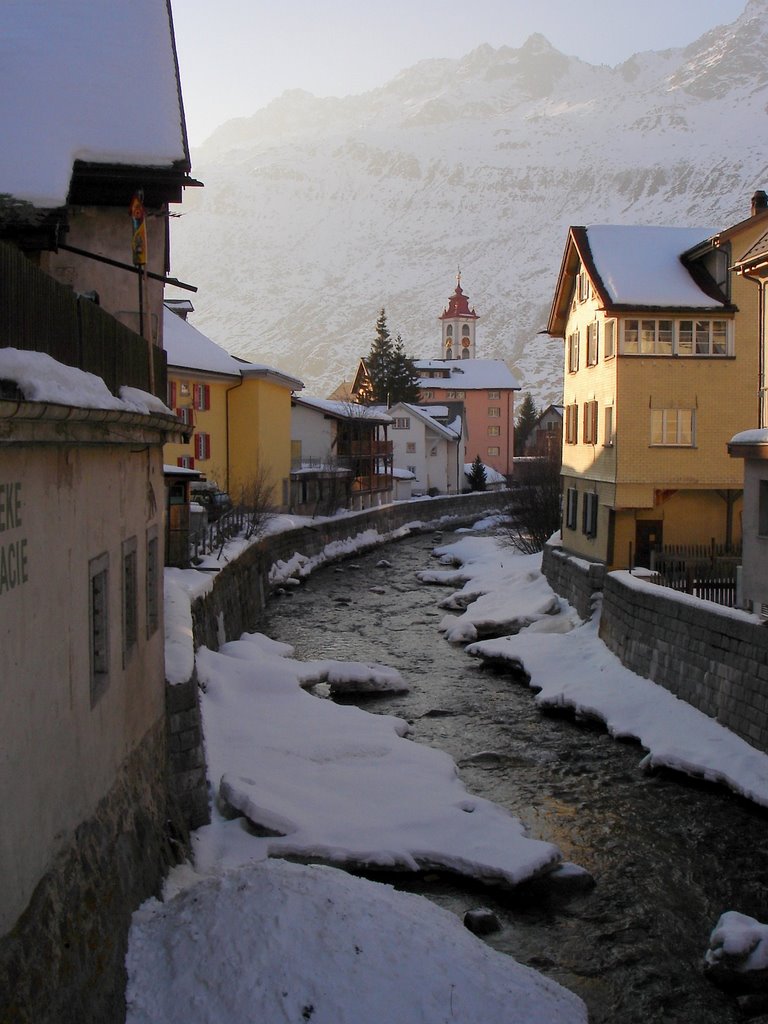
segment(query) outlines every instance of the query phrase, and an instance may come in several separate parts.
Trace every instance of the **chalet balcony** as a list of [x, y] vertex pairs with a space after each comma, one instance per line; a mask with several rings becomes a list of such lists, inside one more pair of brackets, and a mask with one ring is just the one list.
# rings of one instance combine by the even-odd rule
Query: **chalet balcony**
[[363, 440], [350, 442], [347, 449], [344, 454], [353, 458], [361, 458], [381, 456], [393, 456], [393, 441], [373, 439], [363, 439]]

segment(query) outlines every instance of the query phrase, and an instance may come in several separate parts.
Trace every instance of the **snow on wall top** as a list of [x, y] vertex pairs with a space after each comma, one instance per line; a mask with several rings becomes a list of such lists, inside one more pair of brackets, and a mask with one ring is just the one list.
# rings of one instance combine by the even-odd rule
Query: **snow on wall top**
[[115, 3], [110, 0], [3, 0], [2, 49], [3, 87], [0, 91], [0, 127], [4, 141], [0, 151], [0, 194], [7, 193], [41, 208], [54, 208], [66, 204], [74, 160], [168, 168], [188, 158], [167, 0], [133, 0], [129, 3]]
[[718, 303], [698, 287], [680, 260], [680, 255], [718, 232], [716, 228], [689, 228], [646, 226], [598, 225], [587, 227], [587, 236], [595, 266], [613, 302], [617, 304], [694, 308], [711, 308]]

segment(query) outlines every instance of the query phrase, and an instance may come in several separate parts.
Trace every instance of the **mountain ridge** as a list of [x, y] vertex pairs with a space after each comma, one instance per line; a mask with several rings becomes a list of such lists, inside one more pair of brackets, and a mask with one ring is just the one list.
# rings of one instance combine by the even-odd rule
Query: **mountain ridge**
[[462, 57], [423, 60], [379, 87], [354, 97], [320, 98], [292, 89], [249, 117], [224, 123], [193, 153], [194, 173], [207, 184], [200, 194], [188, 194], [173, 233], [174, 273], [200, 287], [193, 323], [234, 354], [273, 364], [304, 379], [310, 392], [324, 395], [353, 373], [357, 359], [369, 349], [379, 308], [386, 307], [391, 329], [402, 332], [408, 352], [419, 359], [439, 356], [439, 317], [461, 264], [464, 287], [482, 318], [478, 330], [478, 355], [503, 359], [541, 403], [558, 399], [562, 384], [562, 345], [539, 335], [545, 324], [568, 226], [574, 223], [729, 224], [748, 216], [751, 193], [768, 182], [768, 166], [760, 141], [768, 104], [768, 30], [763, 29], [768, 0], [749, 0], [741, 16], [684, 47], [638, 54], [615, 66], [594, 65], [560, 53], [540, 33], [531, 35], [520, 48], [481, 46]]

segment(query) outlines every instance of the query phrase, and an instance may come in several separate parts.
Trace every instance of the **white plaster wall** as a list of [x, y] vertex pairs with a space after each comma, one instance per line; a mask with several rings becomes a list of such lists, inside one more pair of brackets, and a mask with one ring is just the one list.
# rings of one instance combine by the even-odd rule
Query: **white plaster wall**
[[[36, 446], [17, 444], [3, 448], [0, 499], [0, 568], [5, 557], [5, 575], [0, 575], [0, 648], [3, 664], [0, 709], [0, 805], [4, 813], [0, 839], [0, 935], [12, 926], [53, 857], [111, 788], [122, 762], [164, 713], [162, 574], [164, 490], [160, 447]], [[110, 670], [108, 687], [93, 708], [90, 689], [89, 560], [106, 552], [109, 557]], [[138, 640], [129, 663], [123, 668], [121, 541], [136, 536], [138, 569]], [[146, 571], [146, 538], [149, 527], [157, 528], [160, 554], [158, 628], [147, 638]]]
[[743, 532], [742, 583], [743, 599], [753, 602], [755, 611], [759, 613], [763, 605], [768, 606], [768, 537], [758, 535], [759, 524], [758, 517], [760, 481], [768, 481], [768, 461], [755, 459], [745, 459], [743, 514]]
[[325, 417], [323, 412], [298, 405], [294, 405], [291, 411], [291, 439], [301, 441], [302, 451], [302, 458], [312, 458], [318, 460], [324, 460], [337, 455], [336, 450], [332, 447], [336, 434], [336, 421]]

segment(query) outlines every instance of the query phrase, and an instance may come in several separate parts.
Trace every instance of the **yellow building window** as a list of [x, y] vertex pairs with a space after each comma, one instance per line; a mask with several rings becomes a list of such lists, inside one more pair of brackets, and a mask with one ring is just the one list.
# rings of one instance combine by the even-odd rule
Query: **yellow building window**
[[678, 446], [693, 447], [695, 443], [695, 409], [651, 409], [651, 446]]

